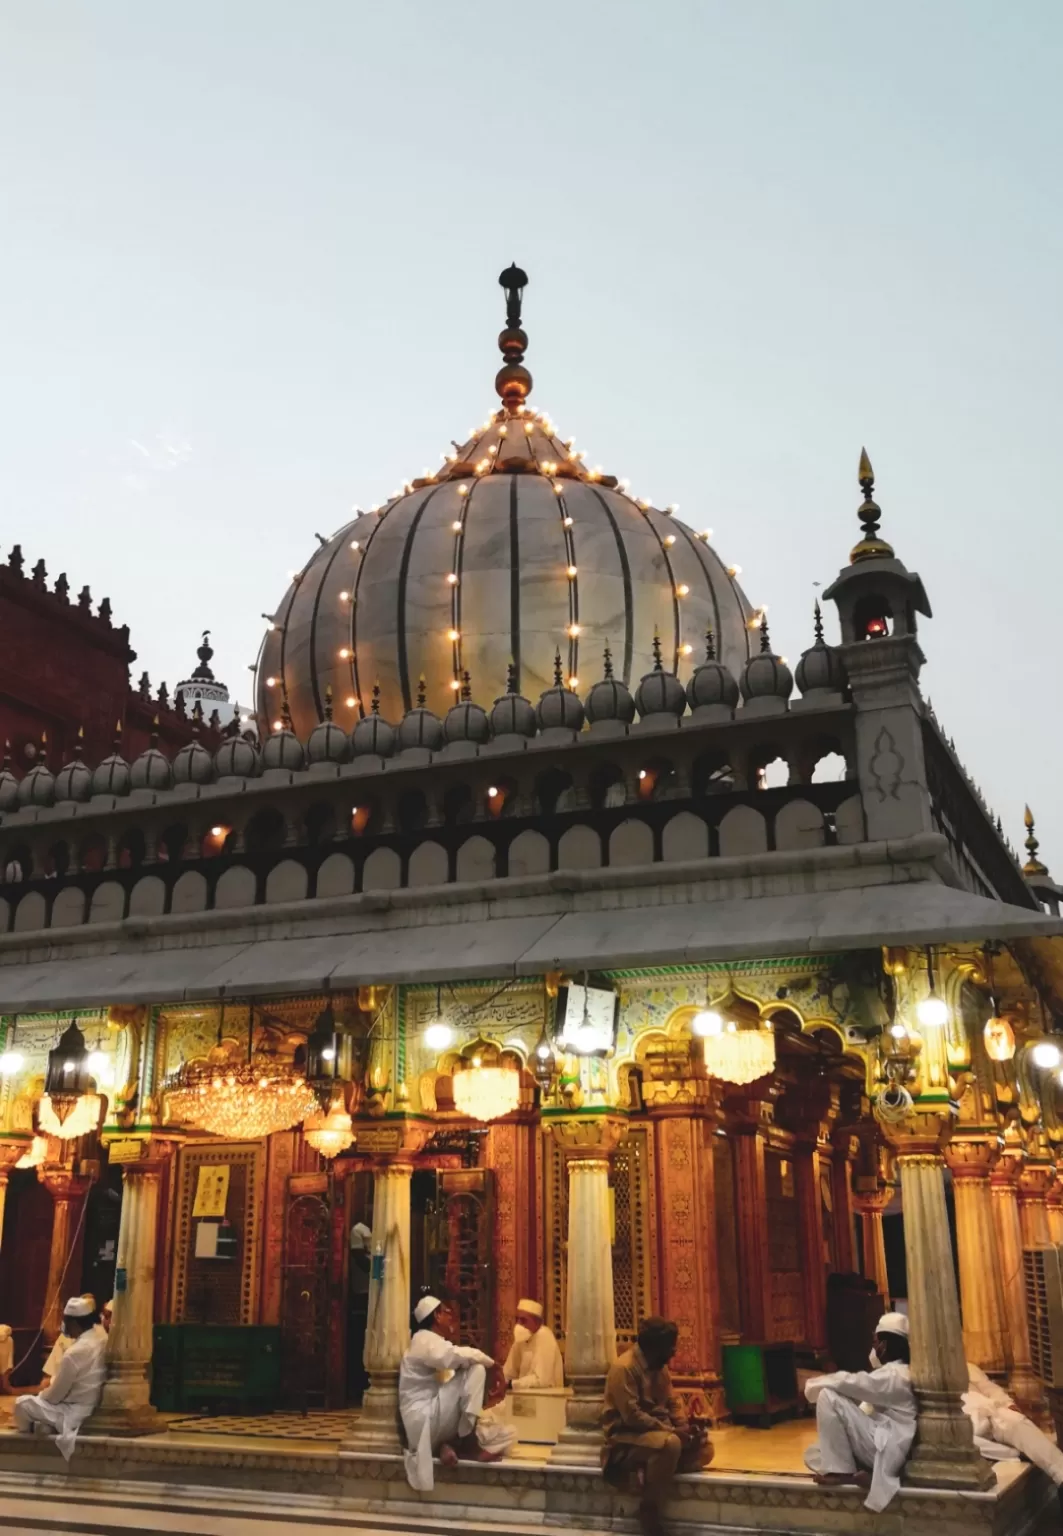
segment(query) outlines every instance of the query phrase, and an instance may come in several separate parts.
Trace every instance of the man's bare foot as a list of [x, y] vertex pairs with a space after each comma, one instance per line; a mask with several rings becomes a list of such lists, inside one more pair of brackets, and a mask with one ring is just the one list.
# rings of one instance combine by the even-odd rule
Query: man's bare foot
[[817, 1485], [830, 1487], [839, 1486], [863, 1486], [860, 1480], [868, 1474], [858, 1473], [813, 1473], [813, 1480]]
[[442, 1465], [446, 1467], [455, 1467], [458, 1462], [458, 1454], [454, 1447], [450, 1443], [445, 1443], [440, 1447], [439, 1454], [439, 1460]]

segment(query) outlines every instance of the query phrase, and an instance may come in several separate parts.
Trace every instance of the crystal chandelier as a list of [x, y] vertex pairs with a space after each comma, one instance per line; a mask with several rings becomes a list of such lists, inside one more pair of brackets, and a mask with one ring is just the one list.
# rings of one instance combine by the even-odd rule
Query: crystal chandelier
[[266, 1050], [253, 1048], [253, 1012], [249, 1019], [247, 1056], [235, 1056], [235, 1041], [223, 1043], [220, 1037], [224, 1021], [224, 1008], [218, 1043], [205, 1058], [184, 1063], [164, 1087], [169, 1120], [189, 1124], [217, 1136], [238, 1140], [256, 1140], [293, 1127], [317, 1109], [317, 1100], [312, 1088], [291, 1062], [285, 1062]]
[[703, 1040], [706, 1068], [711, 1076], [728, 1083], [744, 1085], [763, 1077], [773, 1070], [776, 1062], [776, 1044], [770, 1021], [762, 1021], [754, 1005], [733, 996], [719, 1005], [719, 1009], [704, 1009], [696, 1015], [692, 1025], [694, 1032]]
[[342, 1090], [338, 1089], [333, 1093], [327, 1112], [316, 1108], [303, 1122], [303, 1134], [309, 1145], [322, 1156], [331, 1159], [347, 1150], [355, 1140], [351, 1116], [345, 1108]]
[[460, 1113], [482, 1122], [489, 1122], [503, 1117], [517, 1108], [520, 1097], [520, 1073], [515, 1067], [499, 1065], [484, 1065], [481, 1057], [477, 1055], [454, 1071], [452, 1081], [455, 1107]]

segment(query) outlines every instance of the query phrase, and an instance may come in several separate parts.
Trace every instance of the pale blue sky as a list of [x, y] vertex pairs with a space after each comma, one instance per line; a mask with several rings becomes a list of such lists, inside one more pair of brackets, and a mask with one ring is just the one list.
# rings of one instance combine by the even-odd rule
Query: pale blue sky
[[110, 599], [156, 683], [190, 668], [199, 628], [214, 629], [218, 671], [246, 700], [262, 622], [314, 541], [418, 472], [492, 405], [502, 266], [516, 258], [532, 276], [525, 307], [536, 400], [604, 466], [713, 532], [753, 600], [768, 603], [774, 641], [794, 660], [809, 637], [814, 582], [829, 583], [857, 535], [855, 468], [864, 441], [875, 464], [885, 534], [924, 579], [936, 616], [924, 625], [925, 691], [1016, 841], [1025, 797], [1035, 806], [1047, 858], [1063, 878], [1063, 802], [1058, 795], [1060, 510], [1063, 8], [1055, 1], [871, 4], [840, 0], [501, 5], [320, 0], [185, 0], [178, 6], [131, 0], [0, 0], [0, 538]]

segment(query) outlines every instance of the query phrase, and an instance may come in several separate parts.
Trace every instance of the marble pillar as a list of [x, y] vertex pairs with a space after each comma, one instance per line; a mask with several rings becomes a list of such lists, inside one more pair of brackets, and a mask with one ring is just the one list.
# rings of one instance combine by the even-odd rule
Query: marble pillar
[[155, 1156], [124, 1166], [122, 1204], [117, 1250], [116, 1283], [107, 1358], [107, 1376], [99, 1407], [90, 1424], [99, 1433], [137, 1435], [157, 1429], [157, 1413], [150, 1404], [157, 1246], [160, 1202], [167, 1153], [155, 1151]]
[[913, 1132], [898, 1148], [907, 1262], [912, 1384], [918, 1400], [918, 1428], [904, 1479], [914, 1486], [980, 1491], [992, 1483], [995, 1474], [974, 1445], [971, 1421], [964, 1415], [960, 1400], [968, 1379], [945, 1196], [944, 1161], [937, 1140], [942, 1129], [932, 1116], [924, 1117], [931, 1123]]
[[378, 1161], [374, 1167], [374, 1195], [371, 1246], [371, 1272], [364, 1363], [371, 1384], [365, 1393], [361, 1417], [351, 1438], [340, 1445], [344, 1449], [398, 1451], [398, 1370], [410, 1339], [410, 1228], [412, 1163], [407, 1159]]
[[1043, 1391], [1040, 1381], [1033, 1373], [1026, 1310], [1022, 1254], [1023, 1242], [1018, 1202], [1018, 1183], [1022, 1173], [1022, 1155], [1007, 1151], [991, 1172], [991, 1202], [1006, 1327], [1007, 1387], [1021, 1410], [1039, 1419], [1045, 1411]]
[[616, 1356], [609, 1178], [611, 1156], [622, 1133], [623, 1123], [604, 1116], [555, 1121], [553, 1129], [565, 1152], [568, 1182], [567, 1273], [564, 1359], [566, 1382], [573, 1391], [566, 1405], [566, 1425], [553, 1452], [553, 1460], [570, 1465], [600, 1466], [601, 1434], [600, 1423], [605, 1377]]
[[745, 1340], [758, 1341], [771, 1340], [773, 1323], [772, 1292], [768, 1230], [765, 1154], [768, 1134], [774, 1122], [774, 1101], [780, 1090], [774, 1083], [758, 1085], [766, 1092], [764, 1098], [752, 1098], [737, 1094], [726, 1098], [727, 1124], [732, 1144], [735, 1176], [735, 1201], [742, 1332]]
[[964, 1347], [967, 1360], [998, 1379], [1004, 1380], [1008, 1364], [1004, 1302], [992, 1205], [991, 1174], [1000, 1152], [999, 1137], [993, 1132], [976, 1138], [954, 1137], [945, 1149], [945, 1158], [953, 1179]]
[[890, 1296], [884, 1239], [883, 1216], [893, 1197], [894, 1192], [891, 1186], [877, 1186], [871, 1189], [854, 1191], [853, 1204], [861, 1222], [863, 1263], [863, 1276], [874, 1283], [884, 1303], [888, 1304]]
[[79, 1249], [83, 1234], [81, 1220], [91, 1181], [74, 1173], [71, 1168], [42, 1166], [38, 1170], [38, 1177], [53, 1197], [54, 1211], [49, 1264], [42, 1321], [42, 1335], [45, 1343], [50, 1346], [61, 1331], [63, 1309], [67, 1298], [79, 1290], [81, 1282], [80, 1263], [75, 1262], [75, 1250]]

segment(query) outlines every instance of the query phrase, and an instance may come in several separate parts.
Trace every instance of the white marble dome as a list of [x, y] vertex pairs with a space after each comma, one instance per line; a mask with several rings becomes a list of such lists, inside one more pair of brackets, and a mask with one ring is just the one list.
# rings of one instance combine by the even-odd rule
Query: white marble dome
[[604, 642], [612, 646], [617, 679], [628, 687], [653, 668], [653, 634], [660, 631], [665, 666], [686, 684], [705, 629], [712, 627], [722, 661], [739, 674], [750, 654], [749, 605], [730, 569], [705, 537], [670, 510], [630, 494], [615, 477], [593, 468], [524, 397], [532, 384], [513, 347], [512, 314], [506, 367], [496, 381], [503, 405], [449, 454], [440, 469], [413, 480], [379, 509], [361, 513], [316, 549], [278, 604], [260, 653], [256, 686], [263, 738], [272, 730], [286, 699], [296, 732], [305, 739], [323, 716], [326, 688], [334, 690], [337, 720], [349, 731], [369, 711], [372, 686], [379, 680], [381, 713], [397, 721], [414, 707], [419, 675], [426, 677], [428, 707], [442, 717], [453, 702], [452, 684], [470, 671], [480, 704], [504, 694], [508, 662], [515, 663], [518, 692], [531, 700], [552, 687], [554, 650], [561, 647], [565, 679], [595, 679]]

